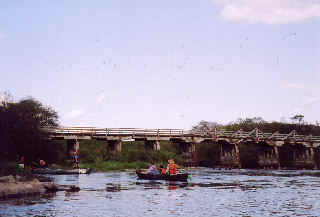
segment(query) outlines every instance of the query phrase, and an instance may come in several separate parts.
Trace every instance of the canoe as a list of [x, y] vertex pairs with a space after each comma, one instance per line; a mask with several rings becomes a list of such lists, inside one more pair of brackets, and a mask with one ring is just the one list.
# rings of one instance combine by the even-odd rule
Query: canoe
[[42, 174], [57, 175], [61, 175], [78, 174], [89, 174], [91, 171], [91, 169], [73, 169], [69, 170], [59, 169], [41, 168], [37, 168], [32, 171], [33, 174]]
[[139, 179], [154, 180], [161, 180], [176, 181], [187, 182], [188, 177], [188, 173], [180, 173], [175, 175], [163, 174], [155, 175], [148, 173], [143, 172], [140, 170], [136, 170], [136, 173]]

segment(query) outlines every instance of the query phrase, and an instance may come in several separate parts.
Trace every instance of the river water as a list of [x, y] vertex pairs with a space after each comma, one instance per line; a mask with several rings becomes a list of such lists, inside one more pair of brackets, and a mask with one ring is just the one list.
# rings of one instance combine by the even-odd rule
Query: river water
[[42, 196], [0, 202], [0, 216], [55, 216], [59, 217], [84, 216], [132, 217], [161, 216], [182, 216], [186, 217], [211, 216], [308, 216], [320, 216], [320, 171], [292, 171], [240, 170], [220, 170], [205, 168], [196, 168], [189, 171], [192, 177], [188, 183], [161, 181], [152, 181], [138, 180], [134, 171], [124, 172], [95, 173], [88, 175], [66, 175], [54, 176], [58, 184], [78, 185], [82, 191], [74, 193], [59, 192]]

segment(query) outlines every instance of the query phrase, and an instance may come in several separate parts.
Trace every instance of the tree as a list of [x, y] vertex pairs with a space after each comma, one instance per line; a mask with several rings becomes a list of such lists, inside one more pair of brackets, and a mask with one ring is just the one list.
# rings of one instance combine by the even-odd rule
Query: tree
[[201, 131], [205, 132], [212, 131], [216, 128], [220, 128], [221, 126], [221, 125], [215, 122], [203, 121], [204, 120], [200, 121], [197, 125], [192, 127], [192, 130], [195, 131]]
[[241, 129], [242, 130], [246, 131], [250, 131], [256, 128], [258, 128], [260, 129], [267, 123], [263, 118], [259, 117], [254, 117], [252, 118], [248, 118], [242, 119], [240, 118], [236, 121], [226, 125], [223, 127], [227, 130], [237, 131]]
[[12, 103], [13, 102], [13, 98], [11, 94], [9, 92], [5, 91], [6, 92], [0, 92], [0, 109], [2, 106], [2, 108], [6, 107], [8, 103]]
[[294, 121], [298, 121], [300, 127], [302, 120], [303, 122], [304, 117], [305, 116], [301, 114], [297, 114], [292, 117], [290, 119]]
[[58, 126], [58, 116], [56, 111], [49, 107], [43, 105], [38, 101], [30, 97], [17, 102], [8, 101], [0, 105], [0, 135], [1, 141], [0, 152], [10, 159], [14, 159], [17, 154], [22, 155], [27, 155], [32, 159], [44, 151], [45, 143], [46, 145], [47, 136], [45, 132], [41, 130], [41, 127], [46, 126]]

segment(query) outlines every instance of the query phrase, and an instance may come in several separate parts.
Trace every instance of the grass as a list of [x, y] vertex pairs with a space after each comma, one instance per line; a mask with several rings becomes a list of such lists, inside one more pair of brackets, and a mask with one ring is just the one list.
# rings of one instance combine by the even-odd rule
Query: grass
[[[122, 152], [115, 155], [109, 151], [107, 143], [105, 141], [85, 140], [80, 142], [80, 168], [91, 168], [95, 171], [101, 171], [120, 170], [129, 169], [144, 168], [148, 168], [151, 164], [151, 162], [155, 162], [158, 166], [162, 165], [167, 166], [167, 160], [173, 158], [179, 165], [182, 161], [177, 153], [178, 146], [165, 141], [161, 141], [161, 151], [146, 150], [144, 146], [144, 142], [139, 141], [135, 142], [127, 142], [122, 144]], [[64, 164], [67, 162], [65, 160]]]
[[101, 171], [101, 172], [105, 171], [118, 170], [131, 169], [144, 168], [148, 168], [150, 165], [150, 163], [140, 161], [130, 162], [111, 161], [97, 161], [93, 163], [81, 163], [80, 166], [82, 168], [90, 168], [94, 170], [95, 171]]

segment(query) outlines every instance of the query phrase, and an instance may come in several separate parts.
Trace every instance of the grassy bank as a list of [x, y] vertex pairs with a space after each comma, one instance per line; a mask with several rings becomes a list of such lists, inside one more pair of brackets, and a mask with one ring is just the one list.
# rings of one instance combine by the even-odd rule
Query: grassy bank
[[168, 159], [174, 159], [178, 163], [182, 163], [182, 159], [179, 155], [179, 149], [177, 145], [169, 142], [163, 141], [161, 143], [161, 150], [157, 151], [149, 150], [145, 148], [144, 142], [122, 142], [122, 152], [115, 155], [108, 150], [108, 144], [104, 141], [89, 140], [85, 140], [80, 142], [80, 167], [85, 168], [91, 168], [96, 171], [100, 171], [121, 170], [125, 169], [148, 168], [154, 161], [158, 166], [162, 165], [166, 167]]
[[104, 161], [98, 162], [99, 161], [92, 163], [81, 163], [80, 166], [82, 168], [90, 168], [94, 170], [95, 171], [102, 171], [100, 172], [108, 171], [117, 170], [132, 169], [143, 168], [147, 168], [151, 165], [149, 164], [151, 163], [138, 161], [134, 162], [128, 162], [110, 161]]

